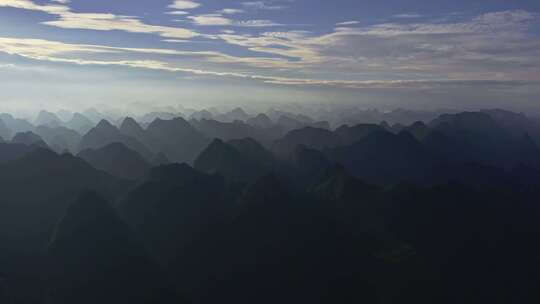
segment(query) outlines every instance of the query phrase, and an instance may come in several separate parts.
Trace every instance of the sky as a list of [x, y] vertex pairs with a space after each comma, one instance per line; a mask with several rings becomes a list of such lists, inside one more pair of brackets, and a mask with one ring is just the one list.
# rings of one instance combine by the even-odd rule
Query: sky
[[277, 104], [330, 105], [346, 104], [372, 108], [472, 108], [503, 107], [525, 111], [540, 109], [540, 0], [380, 0], [376, 1], [350, 0], [317, 1], [313, 0], [278, 0], [256, 1], [208, 0], [186, 1], [158, 0], [0, 0], [0, 110], [31, 107], [72, 109], [92, 105], [113, 107], [182, 105], [192, 107], [249, 105], [263, 107]]

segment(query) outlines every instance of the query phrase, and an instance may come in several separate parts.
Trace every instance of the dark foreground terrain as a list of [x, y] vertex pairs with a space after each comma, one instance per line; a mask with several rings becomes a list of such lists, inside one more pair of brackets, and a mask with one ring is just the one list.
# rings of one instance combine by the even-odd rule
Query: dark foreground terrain
[[387, 112], [327, 113], [318, 118], [278, 111], [253, 116], [239, 109], [226, 113], [151, 113], [142, 117], [117, 119], [76, 113], [70, 121], [61, 121], [55, 114], [43, 111], [33, 124], [6, 114], [0, 115], [0, 260], [0, 303], [94, 304], [99, 303], [426, 303], [540, 303], [540, 186], [540, 120], [501, 110], [440, 114], [401, 111]]

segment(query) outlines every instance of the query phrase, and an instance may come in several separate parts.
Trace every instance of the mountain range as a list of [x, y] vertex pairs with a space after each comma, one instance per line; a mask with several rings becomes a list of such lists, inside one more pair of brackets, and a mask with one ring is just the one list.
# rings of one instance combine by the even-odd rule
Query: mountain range
[[224, 112], [208, 109], [188, 113], [154, 112], [139, 116], [114, 117], [92, 110], [70, 115], [41, 111], [32, 122], [6, 114], [0, 115], [0, 247], [0, 303], [238, 303], [538, 303], [540, 299], [540, 247], [535, 240], [540, 231], [538, 198], [540, 194], [540, 123], [533, 117], [498, 109], [469, 112], [428, 113], [401, 110], [385, 113], [377, 111], [351, 111], [351, 115], [326, 111], [316, 117], [276, 110], [251, 115], [239, 108]]

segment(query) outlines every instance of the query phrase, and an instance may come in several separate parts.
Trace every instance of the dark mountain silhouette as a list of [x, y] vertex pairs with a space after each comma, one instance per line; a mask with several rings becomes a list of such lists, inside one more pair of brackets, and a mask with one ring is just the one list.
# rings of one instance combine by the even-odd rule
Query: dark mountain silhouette
[[219, 138], [226, 141], [236, 139], [253, 138], [264, 144], [268, 144], [274, 140], [277, 139], [280, 134], [276, 134], [273, 130], [262, 130], [254, 127], [241, 121], [227, 122], [222, 122], [214, 120], [206, 120], [204, 119], [200, 121], [195, 121], [191, 124], [207, 137], [210, 138]]
[[155, 166], [167, 165], [171, 163], [165, 154], [161, 152], [160, 152], [156, 154], [155, 155], [151, 162], [152, 165]]
[[[416, 267], [417, 272], [428, 270], [427, 277], [438, 278], [423, 287], [424, 293], [414, 289], [407, 292], [412, 296], [419, 295], [415, 301], [445, 303], [474, 303], [480, 301], [488, 301], [494, 303], [520, 302], [531, 303], [537, 301], [539, 294], [531, 281], [537, 282], [539, 268], [532, 262], [529, 254], [538, 252], [538, 246], [526, 241], [537, 228], [532, 222], [538, 211], [528, 195], [510, 194], [501, 188], [479, 191], [460, 184], [447, 184], [424, 190], [409, 186], [403, 186], [395, 189], [391, 195], [398, 198], [392, 207], [396, 215], [393, 219], [392, 228], [402, 240], [406, 240], [416, 251], [421, 264]], [[520, 280], [517, 284], [508, 278], [528, 276], [532, 279]], [[509, 264], [505, 263], [509, 258], [514, 262]]]
[[209, 141], [198, 131], [182, 118], [176, 118], [171, 120], [166, 120], [156, 119], [147, 128], [146, 132], [152, 147], [156, 153], [161, 152], [165, 154], [170, 161], [181, 163], [183, 162], [192, 163], [200, 152], [203, 150]]
[[94, 150], [88, 149], [81, 151], [77, 156], [86, 161], [97, 169], [110, 173], [111, 175], [126, 179], [137, 179], [143, 177], [150, 168], [150, 164], [141, 156], [136, 152], [128, 148], [123, 143], [112, 143], [102, 148]]
[[204, 174], [185, 164], [175, 164], [153, 168], [148, 176], [119, 203], [119, 210], [125, 220], [140, 234], [146, 245], [155, 257], [165, 265], [175, 259], [185, 247], [197, 239], [200, 234], [230, 206], [223, 179], [218, 177]]
[[500, 126], [487, 114], [479, 112], [462, 112], [464, 113], [452, 114], [445, 114], [434, 120], [430, 124], [431, 127], [450, 135], [479, 136], [484, 136], [490, 138], [494, 138], [501, 134], [507, 132]]
[[[49, 150], [41, 148], [34, 148], [24, 155], [2, 165], [0, 176], [0, 182], [7, 187], [2, 189], [0, 195], [5, 199], [0, 207], [3, 220], [1, 225], [8, 225], [2, 229], [2, 233], [28, 236], [30, 241], [30, 231], [39, 235], [49, 232], [49, 228], [37, 229], [41, 227], [50, 225], [60, 213], [65, 203], [61, 198], [70, 195], [84, 188], [93, 189], [110, 197], [124, 186], [122, 182], [93, 168], [84, 161], [69, 154], [59, 155]], [[50, 200], [58, 200], [55, 204]], [[16, 225], [8, 229], [9, 225]]]
[[[384, 193], [382, 189], [376, 186], [368, 184], [350, 175], [345, 168], [339, 165], [335, 165], [328, 168], [308, 189], [308, 193], [325, 204], [329, 214], [335, 217], [339, 225], [344, 225], [344, 229], [352, 233], [355, 237], [362, 238], [367, 241], [366, 246], [372, 246], [373, 249], [384, 251], [403, 250], [403, 243], [399, 242], [397, 237], [390, 230], [390, 222], [388, 218], [384, 216], [388, 206], [384, 199]], [[404, 254], [412, 253], [404, 251], [399, 253]]]
[[50, 303], [178, 303], [178, 299], [169, 287], [165, 275], [151, 260], [147, 255], [142, 245], [138, 243], [135, 235], [120, 219], [113, 208], [104, 200], [94, 193], [90, 192], [82, 194], [70, 205], [55, 231], [49, 249], [49, 254], [54, 266], [53, 277], [49, 299]]
[[277, 140], [274, 144], [272, 149], [278, 156], [286, 157], [290, 155], [298, 145], [303, 145], [309, 148], [322, 149], [329, 148], [333, 148], [340, 145], [341, 142], [339, 137], [329, 130], [310, 127], [300, 129], [291, 131], [281, 139]]
[[43, 251], [49, 239], [55, 225], [62, 216], [68, 203], [72, 201], [75, 195], [84, 189], [91, 189], [99, 192], [108, 197], [113, 198], [126, 188], [126, 184], [106, 174], [96, 170], [83, 161], [68, 154], [59, 155], [49, 150], [35, 147], [30, 153], [4, 164], [0, 165], [0, 198], [0, 243], [2, 247], [0, 251], [0, 268], [7, 275], [10, 282], [13, 300], [44, 296], [43, 289], [46, 285], [47, 264], [44, 260]]
[[133, 118], [129, 117], [128, 117], [123, 120], [123, 121], [119, 129], [121, 133], [139, 140], [140, 141], [142, 140], [141, 139], [145, 137], [145, 131]]
[[223, 142], [222, 140], [216, 139], [203, 151], [195, 161], [194, 166], [197, 170], [211, 174], [219, 174], [224, 176], [229, 179], [236, 181], [250, 181], [262, 176], [270, 170], [272, 163], [272, 159], [270, 155], [266, 154], [264, 148], [252, 140], [236, 141], [231, 144]]
[[78, 132], [79, 134], [84, 135], [89, 131], [95, 126], [95, 123], [90, 119], [80, 113], [75, 113], [71, 119], [67, 122], [66, 122], [65, 126], [69, 128]]
[[348, 173], [345, 168], [339, 165], [335, 165], [333, 166], [329, 166], [314, 185], [312, 185], [308, 191], [321, 199], [335, 202], [337, 201], [348, 204], [353, 204], [357, 205], [362, 204], [362, 199], [367, 200], [373, 200], [379, 193], [381, 191], [378, 187], [364, 183], [350, 175]]
[[138, 153], [146, 159], [151, 159], [152, 153], [147, 147], [136, 139], [132, 137], [122, 134], [119, 129], [111, 124], [107, 120], [102, 120], [98, 125], [82, 137], [79, 148], [80, 152], [86, 149], [99, 149], [112, 143], [121, 143]]
[[243, 154], [246, 158], [261, 166], [268, 168], [273, 167], [275, 160], [273, 154], [262, 145], [254, 139], [249, 137], [247, 138], [230, 140], [226, 143], [234, 147], [238, 151]]
[[16, 133], [11, 142], [15, 144], [22, 144], [32, 146], [37, 146], [41, 147], [48, 148], [48, 146], [42, 138], [36, 134], [32, 132], [26, 132], [22, 133]]
[[330, 159], [345, 166], [351, 173], [360, 178], [371, 182], [382, 183], [394, 183], [409, 180], [416, 180], [425, 178], [437, 160], [426, 148], [410, 134], [406, 132], [402, 132], [397, 135], [384, 131], [373, 133], [361, 140], [351, 145], [328, 150], [328, 154]]
[[350, 145], [355, 143], [363, 139], [369, 135], [376, 132], [381, 132], [385, 130], [381, 126], [372, 124], [359, 124], [352, 127], [347, 126], [349, 125], [344, 125], [335, 130], [334, 134], [339, 137], [341, 145]]
[[[446, 140], [452, 143], [441, 143], [443, 147], [430, 146], [433, 149], [438, 150], [449, 158], [457, 159], [461, 161], [471, 161], [483, 163], [489, 165], [511, 167], [517, 165], [522, 162], [531, 162], [531, 156], [534, 152], [534, 148], [525, 154], [528, 155], [527, 159], [520, 159], [520, 155], [523, 155], [523, 141], [525, 133], [518, 136], [513, 136], [511, 131], [498, 124], [491, 116], [486, 113], [478, 112], [465, 112], [463, 113], [443, 115], [430, 123], [430, 127], [441, 134], [445, 136]], [[452, 145], [457, 149], [450, 149], [446, 147]], [[439, 134], [439, 142], [443, 139]], [[516, 152], [516, 148], [521, 151]], [[433, 143], [433, 139], [429, 142]]]
[[292, 167], [289, 174], [292, 175], [291, 179], [293, 183], [304, 189], [319, 179], [322, 174], [331, 166], [331, 162], [323, 152], [315, 149], [308, 148], [302, 145], [299, 145], [292, 154], [291, 157], [288, 161]]
[[[354, 107], [304, 109], [311, 116], [300, 114], [302, 106], [290, 106], [288, 111], [272, 110], [263, 115], [249, 116], [241, 109], [223, 115], [216, 109], [202, 110], [163, 108], [136, 121], [113, 111], [89, 111], [88, 116], [107, 117], [82, 137], [67, 127], [35, 126], [2, 113], [6, 131], [17, 136], [0, 144], [0, 303], [182, 303], [177, 293], [191, 303], [408, 303], [431, 304], [538, 303], [540, 298], [540, 246], [535, 241], [540, 231], [540, 149], [538, 143], [538, 120], [530, 116], [501, 110], [466, 112], [362, 110]], [[77, 155], [53, 152], [88, 147]]]
[[40, 148], [36, 146], [30, 146], [23, 144], [17, 144], [2, 142], [0, 145], [0, 163], [4, 163], [16, 160], [24, 156], [35, 149]]
[[261, 113], [254, 117], [248, 119], [246, 122], [248, 124], [255, 127], [262, 128], [267, 129], [265, 128], [270, 128], [274, 125], [273, 124], [272, 120], [265, 114]]
[[397, 134], [404, 130], [406, 127], [406, 126], [400, 123], [398, 123], [393, 125], [392, 124], [391, 131], [396, 134]]
[[[365, 275], [370, 272], [369, 267], [364, 267], [372, 260], [364, 254], [356, 250], [352, 252], [335, 244], [337, 231], [321, 215], [314, 205], [305, 205], [301, 200], [295, 199], [277, 176], [270, 175], [260, 179], [246, 190], [239, 198], [238, 205], [234, 216], [207, 232], [204, 238], [186, 250], [174, 266], [184, 270], [180, 275], [180, 281], [184, 287], [191, 291], [195, 299], [207, 304], [220, 298], [234, 298], [236, 303], [274, 303], [279, 299], [286, 304], [304, 300], [327, 303], [337, 300], [341, 302], [347, 300], [372, 302], [374, 295], [365, 279], [355, 269], [362, 266]], [[348, 265], [349, 274], [354, 273], [351, 278], [339, 274], [340, 265]], [[349, 254], [355, 255], [354, 264], [350, 258], [345, 258]], [[221, 283], [214, 285], [218, 276]], [[207, 288], [213, 284], [212, 292]], [[344, 252], [348, 253], [340, 256]]]
[[531, 119], [524, 114], [520, 113], [516, 113], [500, 109], [495, 109], [491, 110], [484, 110], [480, 112], [484, 113], [488, 115], [513, 136], [518, 138], [522, 137], [524, 133], [529, 134], [538, 145], [540, 142], [540, 122]]
[[429, 136], [432, 131], [424, 122], [419, 121], [417, 122], [416, 122], [410, 126], [405, 128], [404, 130], [408, 132], [416, 138], [417, 140], [422, 141], [428, 136]]

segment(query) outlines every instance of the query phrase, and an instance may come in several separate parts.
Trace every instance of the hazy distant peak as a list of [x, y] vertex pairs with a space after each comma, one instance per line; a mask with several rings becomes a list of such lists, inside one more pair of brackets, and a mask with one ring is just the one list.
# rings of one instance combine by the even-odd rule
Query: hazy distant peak
[[54, 127], [57, 127], [63, 124], [63, 123], [57, 115], [53, 113], [43, 110], [38, 114], [38, 115], [35, 121], [36, 126], [42, 125]]
[[229, 112], [232, 114], [239, 115], [247, 115], [247, 114], [242, 108], [238, 107]]
[[206, 110], [203, 110], [192, 113], [190, 116], [190, 119], [194, 119], [198, 120], [205, 119], [213, 119], [214, 116], [210, 111]]
[[7, 140], [11, 139], [12, 131], [6, 124], [3, 120], [0, 119], [0, 137], [4, 138], [2, 139], [7, 139]]
[[72, 117], [68, 123], [66, 123], [70, 126], [79, 127], [85, 125], [89, 125], [93, 126], [94, 124], [94, 122], [84, 115], [80, 113], [74, 113]]
[[181, 117], [177, 117], [169, 120], [165, 120], [157, 118], [147, 127], [147, 131], [151, 133], [160, 132], [166, 132], [166, 134], [170, 134], [172, 132], [185, 132], [187, 129], [191, 132], [196, 132], [195, 128], [187, 121]]

